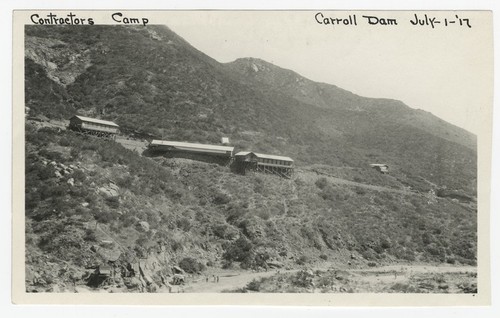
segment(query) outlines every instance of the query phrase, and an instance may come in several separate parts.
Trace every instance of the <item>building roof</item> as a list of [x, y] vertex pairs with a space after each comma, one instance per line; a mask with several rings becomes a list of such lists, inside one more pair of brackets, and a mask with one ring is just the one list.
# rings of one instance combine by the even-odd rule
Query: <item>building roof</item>
[[234, 155], [236, 156], [245, 156], [251, 153], [252, 152], [245, 151], [241, 151], [243, 152], [239, 152]]
[[251, 153], [252, 153], [257, 157], [262, 159], [266, 159], [279, 160], [293, 162], [293, 161], [294, 160], [289, 157], [283, 156], [279, 156], [273, 155], [263, 154], [252, 152], [245, 151], [243, 152], [239, 152], [234, 156], [245, 156]]
[[92, 118], [82, 116], [78, 115], [73, 116], [85, 122], [90, 122], [111, 126], [118, 127], [120, 126], [114, 123], [114, 122], [103, 120]]
[[224, 152], [228, 151], [232, 152], [234, 149], [234, 147], [203, 144], [192, 143], [182, 142], [169, 141], [159, 140], [152, 140], [150, 144], [150, 145], [157, 146], [168, 146], [180, 148], [189, 148], [194, 149], [205, 150], [224, 151]]

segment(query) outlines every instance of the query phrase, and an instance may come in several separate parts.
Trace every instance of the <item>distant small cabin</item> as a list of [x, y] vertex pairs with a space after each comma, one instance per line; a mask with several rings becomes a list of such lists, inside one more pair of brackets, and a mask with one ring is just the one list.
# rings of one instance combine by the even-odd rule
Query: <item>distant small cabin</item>
[[173, 157], [177, 157], [221, 163], [226, 163], [230, 161], [233, 156], [234, 147], [226, 146], [203, 144], [172, 141], [158, 140], [152, 140], [148, 146], [150, 153], [160, 153], [167, 156]]
[[114, 139], [116, 135], [119, 131], [119, 126], [113, 122], [109, 121], [92, 118], [77, 115], [70, 118], [69, 129], [83, 133], [100, 137], [110, 138]]
[[248, 170], [254, 171], [275, 174], [287, 178], [291, 178], [293, 174], [294, 167], [293, 166], [294, 161], [289, 157], [263, 154], [252, 152], [238, 152], [235, 156], [235, 160], [236, 170], [244, 175]]
[[370, 167], [384, 174], [389, 172], [389, 166], [386, 164], [370, 164]]

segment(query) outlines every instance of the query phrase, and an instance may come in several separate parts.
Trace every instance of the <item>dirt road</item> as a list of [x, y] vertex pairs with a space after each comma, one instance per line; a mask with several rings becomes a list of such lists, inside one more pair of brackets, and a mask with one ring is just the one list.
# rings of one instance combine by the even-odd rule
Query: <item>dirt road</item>
[[331, 182], [335, 184], [364, 188], [369, 190], [387, 192], [396, 193], [408, 195], [419, 195], [419, 193], [412, 191], [408, 189], [396, 189], [388, 187], [367, 184], [348, 180], [336, 177], [327, 173], [322, 172], [315, 169], [304, 168], [303, 170], [296, 172], [299, 174], [306, 175], [304, 174], [318, 175], [322, 176], [326, 178]]
[[[231, 271], [222, 271], [218, 274], [219, 278], [219, 282], [214, 282], [213, 275], [202, 276], [193, 281], [189, 281], [183, 286], [174, 286], [172, 290], [173, 293], [181, 292], [192, 293], [219, 293], [223, 291], [232, 291], [236, 289], [244, 287], [254, 279], [265, 277], [269, 277], [277, 273], [277, 270], [270, 270], [266, 272], [250, 272], [245, 271], [238, 273]], [[280, 273], [289, 272], [294, 272], [294, 270], [281, 270]], [[206, 281], [206, 277], [208, 277], [208, 282]]]
[[[353, 286], [366, 292], [378, 292], [387, 286], [391, 286], [396, 283], [407, 283], [409, 278], [417, 274], [436, 274], [453, 273], [460, 274], [477, 272], [477, 268], [469, 266], [420, 265], [391, 265], [379, 267], [360, 269], [355, 269], [347, 270], [351, 275], [350, 279]], [[225, 271], [218, 272], [220, 282], [214, 281], [212, 274], [199, 277], [193, 280], [187, 282], [185, 286], [175, 286], [171, 289], [173, 293], [219, 293], [225, 291], [232, 291], [244, 287], [254, 279], [269, 277], [277, 273], [277, 270], [271, 270], [267, 272], [253, 272], [241, 271], [243, 272]], [[280, 273], [296, 273], [298, 269], [293, 270], [280, 270]], [[313, 269], [326, 270], [325, 267]], [[165, 288], [160, 292], [169, 292]], [[208, 283], [205, 279], [208, 275]], [[317, 292], [321, 291], [318, 288]]]

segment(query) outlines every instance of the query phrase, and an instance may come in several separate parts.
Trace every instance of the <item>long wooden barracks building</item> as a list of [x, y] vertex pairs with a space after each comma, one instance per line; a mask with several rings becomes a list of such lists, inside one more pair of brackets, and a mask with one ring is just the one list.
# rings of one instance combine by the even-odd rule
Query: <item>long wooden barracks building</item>
[[293, 174], [294, 168], [293, 164], [294, 162], [290, 157], [271, 155], [244, 151], [246, 152], [239, 152], [234, 156], [237, 171], [244, 174], [247, 170], [274, 174], [287, 178], [291, 178]]
[[149, 145], [149, 149], [177, 152], [189, 152], [210, 155], [228, 157], [232, 157], [233, 155], [234, 147], [226, 146], [213, 145], [193, 143], [171, 141], [159, 140], [152, 140]]
[[159, 140], [152, 140], [148, 146], [149, 154], [160, 154], [164, 156], [185, 158], [215, 163], [225, 165], [229, 165], [233, 158], [234, 147], [226, 146], [203, 144], [183, 142]]
[[72, 130], [80, 132], [85, 134], [114, 139], [119, 131], [119, 126], [113, 122], [109, 121], [92, 118], [77, 115], [70, 118], [70, 122], [68, 128]]

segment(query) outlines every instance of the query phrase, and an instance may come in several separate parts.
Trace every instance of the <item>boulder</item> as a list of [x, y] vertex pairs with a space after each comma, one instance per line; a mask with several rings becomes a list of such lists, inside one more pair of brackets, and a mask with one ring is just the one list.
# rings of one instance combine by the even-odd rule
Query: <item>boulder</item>
[[46, 292], [60, 293], [61, 291], [59, 286], [57, 285], [53, 285], [45, 291], [48, 291]]
[[268, 261], [267, 264], [269, 267], [274, 268], [281, 268], [285, 265], [284, 264], [278, 261]]
[[67, 182], [70, 186], [74, 186], [74, 178], [70, 178], [70, 180], [69, 178]]
[[307, 274], [309, 276], [314, 276], [314, 273], [312, 269], [308, 269], [304, 271], [306, 275]]
[[143, 231], [148, 232], [150, 229], [149, 223], [145, 221], [140, 221], [139, 224]]
[[178, 266], [173, 266], [172, 268], [174, 273], [177, 274], [183, 274], [185, 273], [183, 269]]
[[109, 261], [114, 262], [118, 260], [121, 254], [121, 251], [116, 247], [112, 249], [102, 247], [97, 250], [97, 254], [107, 261]]
[[147, 286], [147, 291], [151, 293], [154, 293], [158, 291], [159, 290], [159, 286], [157, 284], [153, 283], [152, 283]]
[[122, 293], [124, 292], [124, 288], [120, 287], [116, 286], [118, 287], [112, 287], [108, 289], [108, 292], [111, 293]]
[[98, 191], [105, 195], [109, 197], [114, 197], [119, 196], [119, 187], [115, 184], [110, 182], [110, 183], [104, 186], [99, 188]]
[[145, 273], [144, 272], [143, 278], [146, 283], [146, 285], [150, 285], [154, 283], [154, 282], [150, 275], [149, 275]]
[[74, 288], [76, 293], [86, 293], [91, 292], [91, 289], [87, 288], [89, 287], [83, 286], [79, 285], [81, 286], [75, 286], [75, 288]]
[[34, 285], [39, 284], [39, 281], [41, 278], [40, 274], [32, 269], [31, 267], [27, 267], [26, 269], [25, 280], [27, 282]]
[[124, 279], [124, 283], [127, 288], [130, 289], [135, 289], [141, 287], [142, 285], [141, 281], [136, 277], [132, 277]]
[[115, 197], [119, 195], [117, 191], [108, 187], [100, 187], [98, 191], [105, 195], [109, 197]]

